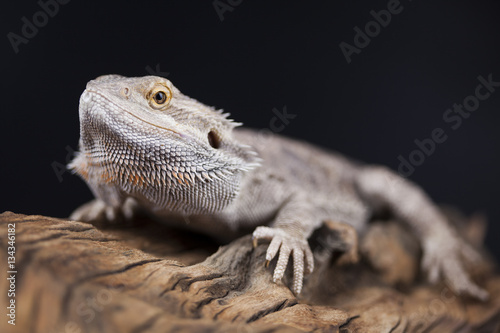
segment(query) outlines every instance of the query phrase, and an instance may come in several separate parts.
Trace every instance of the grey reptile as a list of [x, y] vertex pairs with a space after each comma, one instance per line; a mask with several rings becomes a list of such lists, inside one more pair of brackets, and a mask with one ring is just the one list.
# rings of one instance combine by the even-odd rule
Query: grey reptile
[[115, 220], [122, 216], [130, 219], [138, 208], [146, 210], [159, 219], [168, 223], [181, 224], [219, 238], [230, 239], [251, 231], [255, 242], [261, 239], [270, 240], [266, 261], [278, 257], [273, 279], [277, 283], [284, 275], [290, 255], [293, 259], [293, 291], [298, 294], [302, 288], [304, 274], [313, 270], [314, 260], [307, 238], [327, 219], [348, 224], [362, 233], [373, 213], [382, 208], [389, 209], [395, 217], [407, 223], [419, 239], [423, 250], [422, 266], [432, 283], [443, 277], [455, 292], [485, 299], [489, 295], [471, 280], [463, 265], [463, 260], [480, 260], [479, 254], [459, 237], [435, 205], [419, 187], [382, 166], [364, 165], [306, 143], [275, 135], [263, 136], [250, 129], [241, 129], [221, 111], [205, 105], [181, 93], [169, 80], [153, 76], [130, 78], [117, 75], [105, 75], [89, 82], [80, 100], [80, 151], [69, 167], [86, 181], [97, 198], [77, 209], [70, 218], [87, 222], [99, 219]]

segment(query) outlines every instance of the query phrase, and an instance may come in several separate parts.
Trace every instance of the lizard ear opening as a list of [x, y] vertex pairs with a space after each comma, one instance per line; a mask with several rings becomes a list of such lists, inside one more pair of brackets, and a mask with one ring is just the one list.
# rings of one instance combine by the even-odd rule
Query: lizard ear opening
[[208, 141], [211, 147], [218, 149], [220, 146], [220, 139], [216, 133], [213, 130], [208, 133]]

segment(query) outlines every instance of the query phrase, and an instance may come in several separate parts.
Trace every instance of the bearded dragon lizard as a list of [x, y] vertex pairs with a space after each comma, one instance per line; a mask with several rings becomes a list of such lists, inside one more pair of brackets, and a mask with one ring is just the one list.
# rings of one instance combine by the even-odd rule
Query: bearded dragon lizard
[[[302, 290], [304, 274], [313, 270], [314, 259], [307, 238], [327, 219], [347, 223], [362, 233], [373, 213], [382, 208], [389, 209], [395, 217], [407, 223], [420, 241], [423, 252], [422, 266], [432, 283], [443, 277], [455, 292], [486, 300], [488, 293], [473, 282], [464, 268], [462, 259], [476, 260], [481, 256], [461, 239], [436, 206], [419, 187], [382, 166], [364, 165], [306, 143], [275, 135], [261, 137], [254, 130], [237, 128], [240, 124], [229, 119], [228, 114], [203, 104], [183, 94], [167, 79], [154, 76], [131, 78], [115, 75], [105, 75], [89, 82], [81, 97], [79, 106], [80, 128], [79, 152], [69, 167], [86, 181], [96, 198], [78, 209], [70, 217], [75, 220], [90, 221], [102, 218], [112, 221], [121, 216], [131, 218], [138, 207], [167, 222], [184, 224], [188, 220], [187, 227], [221, 238], [230, 239], [253, 231], [254, 242], [262, 239], [270, 241], [266, 254], [267, 263], [277, 257], [273, 278], [276, 283], [283, 278], [290, 256], [294, 259], [292, 290], [298, 295]], [[178, 223], [176, 217], [185, 217]]]

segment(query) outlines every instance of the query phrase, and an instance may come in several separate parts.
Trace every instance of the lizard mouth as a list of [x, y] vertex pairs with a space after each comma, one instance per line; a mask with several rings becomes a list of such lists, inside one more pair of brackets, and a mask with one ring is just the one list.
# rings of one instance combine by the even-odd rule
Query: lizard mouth
[[[146, 120], [131, 112], [117, 104], [108, 97], [102, 93], [96, 90], [90, 89], [87, 88], [81, 95], [81, 101], [85, 103], [90, 103], [94, 94], [105, 100], [109, 104], [115, 108], [122, 111], [146, 124], [175, 134], [179, 136], [179, 137], [183, 137], [183, 135], [176, 131], [170, 128], [165, 127], [151, 122]], [[107, 111], [109, 111], [105, 108], [102, 108]]]

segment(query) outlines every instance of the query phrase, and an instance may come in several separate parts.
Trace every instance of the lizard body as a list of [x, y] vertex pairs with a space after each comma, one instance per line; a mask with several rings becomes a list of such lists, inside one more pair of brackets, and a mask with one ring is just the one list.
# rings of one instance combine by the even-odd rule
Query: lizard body
[[364, 165], [306, 143], [274, 135], [263, 137], [248, 129], [241, 129], [221, 111], [205, 105], [183, 94], [166, 79], [152, 76], [137, 78], [128, 78], [117, 75], [106, 75], [89, 82], [80, 100], [80, 152], [69, 166], [86, 181], [97, 198], [73, 212], [71, 219], [89, 221], [105, 216], [109, 220], [115, 220], [120, 213], [130, 218], [137, 206], [172, 224], [179, 216], [188, 221], [188, 227], [219, 238], [230, 239], [252, 231], [254, 240], [270, 239], [266, 260], [278, 257], [273, 279], [278, 282], [283, 277], [290, 255], [293, 259], [293, 291], [300, 294], [304, 274], [313, 270], [314, 261], [307, 239], [324, 220], [331, 220], [347, 223], [362, 233], [373, 212], [386, 207], [398, 218], [408, 224], [420, 240], [424, 255], [422, 264], [432, 282], [442, 276], [454, 291], [485, 299], [488, 294], [471, 281], [462, 264], [463, 258], [477, 260], [478, 254], [462, 240], [427, 196], [418, 186], [380, 166]]

